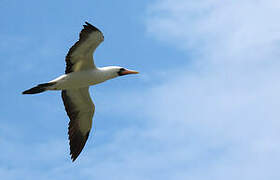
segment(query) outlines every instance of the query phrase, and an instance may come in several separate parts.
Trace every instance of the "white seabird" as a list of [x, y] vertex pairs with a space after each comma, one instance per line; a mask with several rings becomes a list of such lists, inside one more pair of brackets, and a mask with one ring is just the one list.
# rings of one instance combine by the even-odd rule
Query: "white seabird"
[[67, 114], [70, 120], [68, 130], [71, 160], [74, 162], [81, 152], [88, 138], [92, 125], [92, 119], [95, 111], [95, 107], [90, 97], [89, 90], [89, 86], [94, 85], [119, 76], [139, 73], [136, 71], [128, 70], [118, 66], [111, 66], [99, 68], [95, 66], [93, 59], [93, 54], [98, 45], [104, 41], [104, 36], [100, 30], [87, 22], [85, 22], [86, 24], [79, 35], [79, 40], [70, 49], [66, 57], [66, 67], [65, 74], [47, 83], [40, 84], [23, 92], [22, 94], [35, 94], [50, 90], [62, 90], [62, 97]]

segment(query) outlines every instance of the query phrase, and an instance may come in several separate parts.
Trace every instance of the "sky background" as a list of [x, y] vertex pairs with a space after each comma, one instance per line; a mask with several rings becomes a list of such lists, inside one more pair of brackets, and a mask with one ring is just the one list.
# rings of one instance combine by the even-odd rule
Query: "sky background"
[[[207, 179], [224, 180], [266, 180], [279, 180], [280, 144], [280, 109], [279, 57], [280, 39], [280, 0], [226, 0], [222, 2], [217, 0], [129, 0], [117, 1], [113, 0], [49, 1], [26, 1], [0, 0], [0, 53], [1, 57], [0, 86], [1, 97], [0, 106], [0, 178], [7, 180], [91, 179], [130, 180], [152, 180], [156, 179], [171, 180], [203, 180]], [[64, 73], [65, 67], [64, 59], [69, 49], [78, 39], [78, 34], [86, 20], [101, 29], [106, 39], [95, 52], [95, 62], [97, 66], [117, 65], [140, 71], [139, 75], [120, 77], [91, 88], [90, 91], [96, 107], [94, 118], [94, 128], [83, 151], [73, 164], [70, 159], [67, 132], [68, 120], [59, 92], [51, 92], [30, 96], [22, 96], [21, 92], [37, 84], [46, 82]]]

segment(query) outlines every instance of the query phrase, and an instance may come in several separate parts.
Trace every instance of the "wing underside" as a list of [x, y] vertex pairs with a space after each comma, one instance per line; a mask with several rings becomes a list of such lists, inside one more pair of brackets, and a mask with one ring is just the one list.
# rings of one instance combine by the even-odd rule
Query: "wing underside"
[[93, 54], [98, 45], [103, 42], [104, 38], [104, 37], [101, 31], [97, 28], [87, 22], [86, 23], [86, 24], [80, 33], [79, 38], [79, 39], [70, 49], [67, 55], [65, 60], [66, 62], [66, 67], [65, 74], [69, 73], [88, 69], [95, 68], [95, 65], [93, 59]]
[[63, 90], [62, 93], [62, 98], [64, 103], [65, 109], [70, 120], [68, 130], [70, 150], [70, 154], [73, 161], [75, 161], [77, 157], [78, 157], [85, 145], [89, 135], [92, 125], [92, 119], [94, 112], [95, 107], [91, 99], [89, 94], [88, 87], [84, 88], [67, 90]]

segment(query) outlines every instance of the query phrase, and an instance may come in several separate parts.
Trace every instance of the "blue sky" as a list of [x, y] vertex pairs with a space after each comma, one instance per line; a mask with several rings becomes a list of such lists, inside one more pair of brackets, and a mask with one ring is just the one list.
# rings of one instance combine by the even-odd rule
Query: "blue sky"
[[[279, 57], [280, 27], [278, 23], [280, 2], [273, 0], [224, 1], [208, 0], [100, 1], [17, 1], [1, 0], [0, 27], [1, 76], [0, 87], [1, 91], [0, 152], [0, 176], [7, 180], [23, 179], [119, 179], [148, 180], [152, 179], [181, 180], [227, 179], [232, 180], [262, 179], [278, 180], [280, 176], [278, 166], [280, 159], [279, 127], [280, 111]], [[67, 133], [68, 118], [65, 112], [59, 92], [47, 92], [39, 95], [29, 96], [20, 95], [22, 91], [39, 83], [46, 82], [64, 73], [65, 65], [64, 59], [68, 50], [77, 40], [84, 21], [89, 21], [103, 31], [106, 41], [96, 50], [95, 61], [98, 66], [117, 65], [141, 71], [138, 76], [121, 77], [91, 88], [91, 95], [97, 107], [94, 118], [95, 134], [93, 130], [85, 147], [75, 164], [70, 161]]]

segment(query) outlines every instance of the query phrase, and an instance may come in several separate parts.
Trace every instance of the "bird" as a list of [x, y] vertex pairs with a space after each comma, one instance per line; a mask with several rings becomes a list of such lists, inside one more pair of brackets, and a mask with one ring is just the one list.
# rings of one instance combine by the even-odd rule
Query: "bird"
[[94, 62], [93, 55], [96, 49], [104, 40], [103, 33], [98, 28], [87, 22], [86, 22], [79, 34], [79, 39], [69, 50], [65, 59], [66, 65], [65, 74], [62, 75], [46, 83], [43, 83], [22, 92], [22, 94], [36, 94], [48, 91], [61, 91], [61, 95], [66, 112], [70, 120], [68, 126], [68, 136], [70, 148], [70, 155], [73, 163], [75, 161], [82, 151], [86, 143], [92, 127], [92, 121], [95, 110], [95, 106], [89, 94], [89, 87], [117, 77], [132, 74], [138, 74], [139, 72], [118, 66], [96, 67]]

